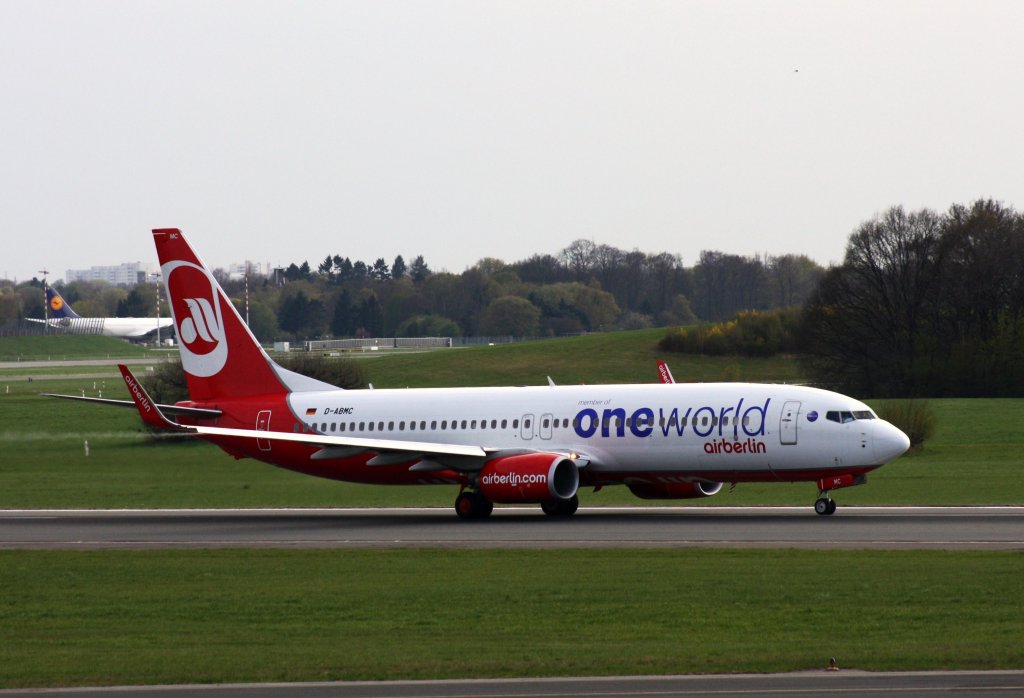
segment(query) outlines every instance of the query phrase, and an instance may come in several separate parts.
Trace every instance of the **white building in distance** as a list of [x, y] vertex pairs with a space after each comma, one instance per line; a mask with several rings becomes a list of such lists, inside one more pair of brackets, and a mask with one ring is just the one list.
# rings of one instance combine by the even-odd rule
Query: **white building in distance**
[[77, 270], [69, 269], [66, 273], [65, 281], [69, 283], [75, 281], [104, 281], [117, 286], [131, 286], [140, 283], [147, 283], [150, 279], [150, 275], [154, 273], [154, 267], [152, 263], [135, 262], [133, 263], [124, 263], [114, 266], [95, 266], [85, 270]]

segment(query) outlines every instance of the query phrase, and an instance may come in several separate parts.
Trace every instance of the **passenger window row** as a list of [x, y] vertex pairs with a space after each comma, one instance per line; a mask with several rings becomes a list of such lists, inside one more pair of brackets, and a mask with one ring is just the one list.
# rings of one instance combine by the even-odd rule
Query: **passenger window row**
[[[402, 420], [398, 421], [390, 420], [389, 421], [335, 422], [314, 423], [305, 425], [307, 429], [323, 433], [370, 432], [397, 431], [401, 432], [408, 431], [427, 431], [427, 420]], [[508, 429], [510, 422], [512, 430], [518, 430], [520, 426], [520, 419], [504, 419], [474, 419], [430, 420], [429, 425], [430, 430], [489, 430]], [[569, 428], [569, 418], [552, 419], [545, 417], [542, 421], [542, 428]], [[522, 426], [527, 429], [531, 428], [531, 420], [527, 419]]]

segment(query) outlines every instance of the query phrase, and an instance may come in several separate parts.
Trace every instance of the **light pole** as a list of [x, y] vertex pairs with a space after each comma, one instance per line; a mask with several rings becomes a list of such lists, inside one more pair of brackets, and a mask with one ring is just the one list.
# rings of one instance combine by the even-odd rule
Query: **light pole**
[[44, 333], [48, 333], [49, 326], [48, 319], [48, 309], [49, 305], [46, 292], [47, 285], [46, 284], [46, 277], [49, 272], [46, 269], [37, 271], [43, 276], [42, 281], [43, 298], [44, 318], [43, 316], [44, 324]]
[[160, 301], [161, 297], [160, 290], [160, 273], [152, 273], [156, 291], [156, 339], [157, 347], [161, 347], [161, 333], [160, 320], [161, 316], [160, 311]]

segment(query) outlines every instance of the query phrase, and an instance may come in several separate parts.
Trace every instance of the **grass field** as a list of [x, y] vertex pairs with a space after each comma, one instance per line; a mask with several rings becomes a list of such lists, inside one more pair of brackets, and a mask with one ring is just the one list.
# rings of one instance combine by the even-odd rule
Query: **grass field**
[[973, 669], [1024, 667], [1024, 627], [1015, 611], [1024, 605], [1020, 554], [991, 552], [734, 550], [397, 550], [244, 550], [61, 552], [0, 552], [0, 686], [99, 685], [150, 683], [740, 672], [822, 669], [831, 655], [844, 667], [871, 670], [956, 668]]
[[74, 359], [136, 357], [147, 355], [147, 349], [123, 340], [102, 336], [43, 335], [23, 337], [0, 337], [0, 361], [53, 361]]
[[510, 345], [470, 347], [414, 354], [375, 356], [361, 361], [370, 381], [377, 387], [419, 387], [544, 385], [549, 375], [557, 384], [602, 383], [657, 383], [656, 360], [668, 359], [677, 382], [724, 380], [779, 382], [800, 382], [799, 367], [791, 357], [752, 359], [732, 357], [703, 357], [669, 356], [657, 350], [657, 343], [665, 333], [664, 328], [564, 338]]
[[[1024, 627], [1016, 616], [1022, 605], [1021, 554], [996, 552], [733, 550], [404, 550], [329, 550], [0, 551], [0, 687], [198, 682], [818, 670], [834, 655], [843, 667], [873, 670], [1024, 667]], [[40, 391], [128, 397], [119, 378], [5, 382], [0, 370], [0, 508], [89, 507], [450, 506], [456, 491], [450, 487], [391, 488], [340, 483], [297, 475], [251, 460], [236, 461], [208, 444], [151, 438], [142, 431], [135, 411], [91, 406], [39, 397]], [[937, 400], [937, 433], [920, 454], [902, 458], [871, 475], [869, 485], [835, 492], [839, 504], [1021, 504], [1024, 500], [1020, 453], [1024, 400]], [[521, 384], [592, 382], [655, 382], [654, 331], [366, 359], [367, 376], [377, 387]], [[672, 359], [677, 379], [800, 380], [793, 360]], [[811, 504], [816, 492], [811, 484], [749, 485], [693, 504]], [[582, 494], [582, 505], [638, 503], [622, 487]]]

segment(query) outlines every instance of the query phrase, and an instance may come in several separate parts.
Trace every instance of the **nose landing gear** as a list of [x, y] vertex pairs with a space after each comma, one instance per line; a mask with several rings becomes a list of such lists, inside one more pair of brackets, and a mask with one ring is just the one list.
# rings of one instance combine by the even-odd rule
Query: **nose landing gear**
[[818, 515], [827, 516], [834, 514], [837, 508], [836, 504], [829, 496], [829, 490], [865, 484], [867, 480], [866, 474], [860, 473], [848, 473], [821, 478], [817, 482], [819, 494], [814, 506], [815, 511]]
[[835, 513], [837, 506], [834, 500], [830, 499], [827, 495], [827, 491], [823, 491], [816, 501], [814, 506], [815, 512], [819, 515], [827, 516]]

